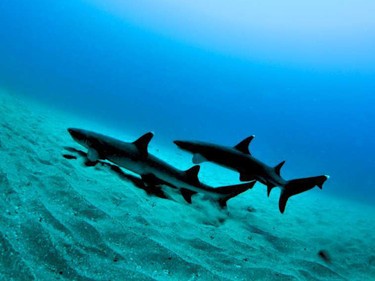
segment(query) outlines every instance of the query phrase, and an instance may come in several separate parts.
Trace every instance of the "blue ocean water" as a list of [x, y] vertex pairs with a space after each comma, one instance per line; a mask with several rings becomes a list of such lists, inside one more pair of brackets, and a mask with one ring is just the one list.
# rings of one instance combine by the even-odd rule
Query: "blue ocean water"
[[[316, 37], [301, 44], [284, 45], [281, 37], [279, 41], [280, 45], [270, 49], [270, 42], [254, 37], [255, 55], [250, 56], [194, 43], [194, 39], [173, 36], [130, 18], [122, 17], [92, 1], [14, 1], [0, 2], [0, 87], [10, 91], [34, 97], [53, 106], [84, 115], [88, 119], [99, 120], [117, 128], [143, 131], [154, 130], [161, 139], [200, 139], [230, 145], [251, 134], [258, 136], [252, 145], [253, 155], [271, 165], [287, 160], [282, 172], [286, 178], [328, 174], [332, 177], [325, 187], [324, 192], [352, 198], [371, 204], [375, 204], [374, 187], [375, 150], [373, 146], [375, 111], [375, 69], [373, 20], [363, 21], [363, 29], [358, 30], [367, 40], [347, 47], [338, 37], [320, 41], [323, 51], [326, 44], [330, 52], [314, 51]], [[263, 48], [272, 54], [259, 52]], [[226, 41], [235, 40], [227, 36]]]

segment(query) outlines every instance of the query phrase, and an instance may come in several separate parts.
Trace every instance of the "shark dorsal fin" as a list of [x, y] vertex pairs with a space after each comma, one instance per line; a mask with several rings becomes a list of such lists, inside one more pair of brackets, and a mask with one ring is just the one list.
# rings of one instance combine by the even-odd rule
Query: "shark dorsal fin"
[[189, 181], [193, 183], [199, 183], [199, 181], [198, 174], [200, 170], [200, 166], [198, 165], [196, 165], [192, 167], [184, 172]]
[[135, 141], [133, 143], [138, 149], [141, 152], [146, 154], [147, 156], [148, 152], [148, 145], [154, 135], [154, 133], [153, 132], [149, 132], [143, 135]]
[[251, 142], [254, 138], [255, 136], [253, 135], [246, 138], [239, 143], [235, 146], [233, 147], [237, 150], [245, 154], [251, 155], [249, 148], [249, 146]]
[[282, 161], [282, 162], [278, 164], [278, 165], [274, 167], [274, 169], [277, 175], [280, 176], [280, 171], [285, 162], [286, 161]]

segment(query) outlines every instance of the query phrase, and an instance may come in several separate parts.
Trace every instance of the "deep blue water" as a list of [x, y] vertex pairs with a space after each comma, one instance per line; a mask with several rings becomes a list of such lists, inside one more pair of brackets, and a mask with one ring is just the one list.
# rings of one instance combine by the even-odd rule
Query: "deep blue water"
[[[324, 192], [342, 195], [375, 204], [375, 159], [374, 139], [375, 102], [375, 65], [353, 69], [319, 67], [319, 62], [313, 66], [282, 63], [268, 59], [251, 59], [199, 46], [164, 34], [110, 14], [87, 1], [32, 1], [0, 1], [0, 87], [9, 91], [34, 97], [55, 106], [74, 112], [78, 112], [86, 118], [107, 122], [110, 126], [144, 132], [153, 129], [161, 139], [202, 139], [230, 145], [253, 133], [257, 136], [252, 146], [253, 155], [271, 165], [287, 160], [282, 172], [286, 178], [328, 174], [332, 176], [325, 186]], [[327, 58], [321, 56], [322, 63]]]

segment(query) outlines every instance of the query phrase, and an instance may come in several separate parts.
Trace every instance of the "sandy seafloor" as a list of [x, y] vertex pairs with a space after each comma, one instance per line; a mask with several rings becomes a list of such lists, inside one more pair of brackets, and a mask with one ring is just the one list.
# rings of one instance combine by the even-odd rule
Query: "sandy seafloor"
[[[65, 150], [65, 146], [81, 149], [70, 137], [66, 127], [80, 127], [110, 134], [109, 129], [78, 118], [9, 94], [0, 93], [0, 205], [2, 211], [0, 217], [0, 280], [282, 280], [375, 280], [375, 207], [328, 196], [318, 188], [289, 200], [285, 215], [280, 215], [277, 206], [278, 192], [274, 191], [270, 199], [266, 197], [264, 186], [257, 184], [253, 189], [229, 201], [227, 213], [217, 210], [215, 206], [201, 198], [193, 198], [194, 204], [190, 205], [184, 203], [179, 194], [170, 194], [174, 201], [146, 195], [144, 191], [136, 187], [131, 180], [119, 176], [106, 166], [85, 167], [83, 157], [68, 160], [61, 155], [75, 153]], [[191, 167], [190, 156], [174, 147], [171, 141], [169, 145], [159, 143], [157, 133], [150, 146], [151, 152], [182, 169]], [[235, 177], [222, 168], [203, 164], [200, 179], [217, 187], [232, 182]], [[139, 131], [120, 136], [126, 141], [131, 141], [145, 132]], [[322, 250], [329, 256], [329, 260], [322, 259], [317, 253]], [[121, 133], [112, 131], [112, 136], [119, 137]], [[329, 180], [324, 187], [329, 188]]]

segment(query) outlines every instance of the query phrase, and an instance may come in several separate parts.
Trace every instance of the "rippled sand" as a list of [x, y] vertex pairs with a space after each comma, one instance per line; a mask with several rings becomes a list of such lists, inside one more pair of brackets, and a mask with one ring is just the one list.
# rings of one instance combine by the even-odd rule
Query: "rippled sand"
[[[277, 207], [278, 191], [268, 200], [264, 186], [257, 184], [253, 189], [229, 202], [228, 213], [220, 211], [202, 198], [193, 198], [194, 205], [186, 205], [177, 193], [168, 194], [175, 200], [169, 200], [147, 195], [138, 185], [137, 178], [127, 173], [122, 174], [105, 164], [100, 164], [94, 167], [86, 167], [80, 153], [65, 147], [81, 148], [71, 140], [65, 128], [72, 126], [100, 130], [81, 120], [6, 94], [0, 94], [0, 205], [2, 210], [0, 218], [0, 280], [246, 280], [375, 280], [375, 210], [371, 207], [327, 196], [318, 189], [290, 200], [285, 215], [280, 215]], [[151, 145], [151, 151], [181, 168], [188, 168], [190, 164], [186, 155], [174, 148], [172, 142], [169, 146], [158, 145], [157, 134]], [[201, 179], [215, 186], [226, 184], [231, 175], [222, 169], [204, 164]], [[129, 137], [123, 135], [122, 140], [129, 141], [145, 132], [129, 132]], [[63, 158], [64, 154], [73, 155], [73, 159]]]

